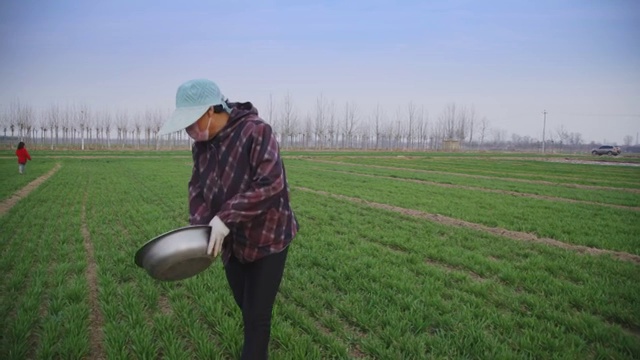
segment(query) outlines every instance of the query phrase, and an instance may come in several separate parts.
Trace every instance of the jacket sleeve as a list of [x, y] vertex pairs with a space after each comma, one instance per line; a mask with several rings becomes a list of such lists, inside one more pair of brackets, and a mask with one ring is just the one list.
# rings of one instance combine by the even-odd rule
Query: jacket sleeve
[[252, 182], [247, 191], [239, 193], [223, 204], [217, 215], [226, 225], [248, 221], [264, 212], [280, 199], [278, 195], [285, 189], [284, 175], [277, 141], [273, 135], [271, 127], [265, 122], [254, 127], [251, 134], [253, 138], [251, 144], [249, 158], [251, 170]]
[[196, 150], [194, 145], [193, 152], [193, 159], [194, 163], [191, 178], [188, 184], [189, 200], [189, 214], [190, 212], [189, 221], [190, 225], [197, 225], [208, 224], [210, 220], [210, 210], [204, 199], [202, 187], [201, 183], [200, 183], [198, 159]]
[[32, 160], [31, 159], [30, 155], [26, 149], [25, 148], [25, 153], [28, 160]]

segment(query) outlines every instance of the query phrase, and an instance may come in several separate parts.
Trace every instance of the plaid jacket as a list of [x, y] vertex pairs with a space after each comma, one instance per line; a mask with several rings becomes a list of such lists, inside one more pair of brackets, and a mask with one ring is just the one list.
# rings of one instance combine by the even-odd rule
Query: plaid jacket
[[290, 244], [299, 229], [298, 223], [289, 203], [289, 190], [283, 163], [280, 157], [278, 144], [272, 132], [272, 128], [258, 116], [258, 111], [250, 102], [230, 104], [232, 109], [228, 123], [214, 138], [206, 142], [195, 142], [192, 149], [193, 163], [192, 176], [188, 184], [189, 194], [190, 223], [194, 225], [199, 224], [208, 224], [216, 214], [230, 230], [223, 245], [222, 252], [222, 260], [226, 265], [232, 253], [242, 263], [252, 262], [270, 254], [280, 252]]

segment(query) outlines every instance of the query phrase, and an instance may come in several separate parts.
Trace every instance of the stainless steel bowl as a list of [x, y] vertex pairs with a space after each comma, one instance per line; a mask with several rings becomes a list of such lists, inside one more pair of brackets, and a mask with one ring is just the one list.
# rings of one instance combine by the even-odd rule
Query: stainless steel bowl
[[164, 281], [173, 281], [182, 280], [196, 275], [207, 269], [213, 261], [212, 257], [206, 254], [211, 229], [210, 225], [195, 225], [179, 228], [163, 234], [151, 240], [142, 246], [135, 254], [135, 263], [146, 270], [151, 277]]

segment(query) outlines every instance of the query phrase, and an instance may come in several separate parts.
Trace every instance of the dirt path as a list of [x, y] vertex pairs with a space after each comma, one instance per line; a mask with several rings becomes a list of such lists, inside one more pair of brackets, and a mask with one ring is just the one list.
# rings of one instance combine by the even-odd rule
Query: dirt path
[[341, 165], [352, 165], [391, 170], [410, 171], [425, 173], [441, 174], [446, 175], [451, 175], [478, 179], [499, 180], [535, 184], [559, 186], [592, 190], [615, 190], [636, 193], [640, 193], [640, 189], [610, 187], [590, 185], [586, 185], [567, 183], [561, 183], [539, 180], [530, 180], [517, 178], [495, 177], [491, 176], [477, 175], [431, 170], [395, 167], [376, 165], [370, 165], [346, 163], [342, 162], [323, 160], [305, 158], [301, 160], [307, 160], [313, 162]]
[[569, 244], [550, 238], [540, 238], [533, 234], [486, 226], [481, 224], [473, 223], [437, 214], [433, 214], [411, 209], [404, 208], [386, 204], [372, 202], [360, 199], [332, 193], [296, 186], [295, 189], [346, 200], [356, 203], [364, 204], [372, 207], [395, 212], [451, 226], [462, 227], [485, 232], [519, 241], [529, 241], [587, 254], [598, 255], [610, 255], [620, 260], [640, 264], [640, 256], [623, 252], [593, 248], [585, 246]]
[[87, 264], [86, 277], [89, 289], [89, 303], [90, 307], [89, 322], [90, 354], [90, 359], [106, 359], [103, 347], [103, 328], [104, 322], [99, 303], [98, 298], [97, 267], [94, 255], [94, 250], [89, 231], [86, 224], [86, 202], [88, 194], [88, 190], [85, 190], [82, 207], [81, 218], [81, 230], [84, 240], [84, 247], [87, 254]]
[[45, 181], [54, 174], [60, 169], [61, 165], [58, 163], [47, 173], [34, 180], [21, 189], [16, 192], [8, 198], [0, 203], [0, 216], [2, 216], [8, 212], [18, 201], [25, 197], [29, 195], [30, 192], [34, 190]]
[[389, 179], [437, 186], [449, 188], [454, 188], [502, 194], [530, 198], [553, 201], [562, 202], [596, 205], [627, 210], [640, 211], [640, 207], [629, 206], [612, 204], [570, 199], [566, 198], [557, 197], [533, 194], [523, 193], [513, 191], [493, 189], [478, 187], [440, 183], [423, 180], [394, 177], [379, 175], [364, 174], [344, 171], [324, 169], [317, 169], [323, 171], [340, 173], [360, 176]]

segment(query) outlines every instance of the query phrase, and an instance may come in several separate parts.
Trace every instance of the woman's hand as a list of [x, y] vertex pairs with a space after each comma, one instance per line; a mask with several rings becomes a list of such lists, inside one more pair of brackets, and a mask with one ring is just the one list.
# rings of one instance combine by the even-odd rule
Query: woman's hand
[[214, 259], [220, 253], [221, 249], [224, 239], [229, 232], [229, 228], [222, 222], [218, 216], [215, 216], [209, 224], [211, 227], [211, 232], [207, 251], [207, 255], [212, 255], [212, 251]]

